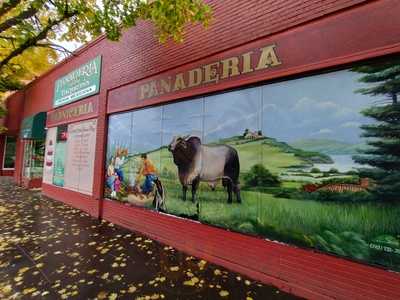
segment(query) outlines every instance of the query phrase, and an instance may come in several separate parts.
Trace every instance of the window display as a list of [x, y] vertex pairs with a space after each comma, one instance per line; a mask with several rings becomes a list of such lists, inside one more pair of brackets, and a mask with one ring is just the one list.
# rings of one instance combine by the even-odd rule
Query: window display
[[97, 120], [90, 120], [49, 128], [47, 132], [46, 147], [46, 165], [43, 172], [44, 176], [44, 182], [86, 194], [92, 194], [93, 184], [96, 138], [96, 132]]
[[55, 158], [55, 149], [57, 141], [57, 127], [53, 127], [48, 129], [46, 135], [46, 141], [45, 158], [45, 162], [43, 170], [43, 182], [47, 184], [52, 184], [53, 182], [53, 177]]
[[44, 161], [44, 156], [45, 144], [44, 140], [24, 140], [24, 163], [23, 174], [25, 178], [33, 179], [42, 177]]
[[3, 164], [3, 169], [14, 169], [15, 165], [16, 147], [16, 138], [11, 136], [6, 136], [5, 143], [5, 148]]
[[[400, 108], [397, 98], [399, 83], [395, 76], [400, 63], [399, 58], [357, 66], [350, 69], [214, 95], [110, 116], [108, 141], [106, 189], [105, 197], [133, 205], [139, 205], [240, 232], [278, 240], [370, 263], [380, 264], [395, 270], [400, 270], [400, 225], [398, 218], [400, 211], [400, 159], [399, 142]], [[161, 193], [163, 206], [157, 205]]]
[[96, 130], [97, 120], [90, 120], [88, 121], [73, 123], [68, 125], [68, 139], [65, 157], [66, 162], [65, 175], [65, 188], [66, 188], [87, 194], [92, 194], [95, 155], [96, 135]]

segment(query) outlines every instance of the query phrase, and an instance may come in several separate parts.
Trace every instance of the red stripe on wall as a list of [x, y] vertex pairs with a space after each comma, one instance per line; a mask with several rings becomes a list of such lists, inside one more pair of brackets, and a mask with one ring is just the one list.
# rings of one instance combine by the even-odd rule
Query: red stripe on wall
[[44, 183], [42, 183], [42, 193], [47, 196], [51, 198], [56, 199], [76, 208], [80, 209], [88, 213], [94, 217], [98, 217], [99, 213], [98, 212], [98, 201], [94, 200], [91, 196], [83, 194], [70, 190], [52, 185]]

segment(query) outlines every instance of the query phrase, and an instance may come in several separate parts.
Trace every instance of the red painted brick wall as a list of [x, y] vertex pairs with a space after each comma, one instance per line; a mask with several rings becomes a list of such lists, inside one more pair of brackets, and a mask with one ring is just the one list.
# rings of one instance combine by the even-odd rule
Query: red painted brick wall
[[[151, 27], [146, 24], [141, 24], [134, 30], [129, 31], [124, 37], [119, 45], [114, 44], [109, 49], [111, 56], [119, 60], [112, 63], [107, 70], [107, 77], [104, 81], [108, 85], [112, 86], [125, 84], [178, 66], [237, 46], [248, 42], [289, 28], [344, 8], [367, 1], [363, 0], [290, 0], [268, 0], [264, 1], [254, 0], [247, 1], [233, 0], [220, 0], [216, 1], [206, 1], [212, 6], [214, 13], [214, 20], [209, 28], [205, 30], [200, 26], [196, 26], [187, 31], [184, 43], [179, 45], [171, 43], [162, 46], [156, 42]], [[136, 44], [140, 47], [131, 47]]]
[[22, 114], [24, 107], [24, 92], [16, 92], [11, 95], [11, 96], [7, 98], [6, 105], [7, 113], [5, 121], [5, 126], [7, 129], [7, 134], [12, 135], [18, 135], [19, 133], [20, 128], [20, 124], [22, 120]]
[[0, 154], [0, 167], [2, 176], [14, 176], [15, 173], [14, 170], [2, 170], [3, 164], [3, 159], [5, 148], [4, 150], [5, 142], [5, 135], [14, 136], [19, 136], [20, 125], [22, 118], [24, 106], [24, 92], [20, 91], [21, 92], [16, 92], [9, 96], [6, 101], [5, 106], [7, 111], [7, 115], [5, 116], [4, 125], [8, 129], [4, 135], [1, 135]]
[[3, 165], [5, 150], [5, 142], [6, 136], [4, 135], [0, 135], [0, 176], [9, 176], [3, 172], [6, 172], [2, 170], [3, 166]]
[[[288, 34], [299, 28], [309, 36], [313, 36], [325, 44], [324, 53], [317, 53], [310, 58], [311, 63], [295, 72], [316, 70], [371, 57], [380, 53], [387, 53], [385, 47], [399, 47], [400, 41], [393, 17], [400, 15], [400, 2], [396, 0], [369, 1], [365, 0], [267, 0], [263, 1], [213, 0], [208, 2], [214, 9], [214, 21], [207, 31], [196, 25], [189, 30], [184, 43], [179, 45], [171, 43], [159, 45], [150, 24], [142, 22], [135, 28], [127, 31], [119, 43], [108, 41], [102, 37], [78, 51], [76, 56], [64, 62], [31, 84], [27, 89], [23, 116], [28, 116], [38, 112], [51, 110], [54, 81], [99, 54], [103, 55], [102, 82], [99, 98], [99, 112], [97, 137], [94, 196], [90, 197], [43, 183], [43, 192], [49, 196], [86, 211], [94, 216], [101, 214], [107, 219], [126, 227], [142, 231], [151, 236], [176, 247], [266, 282], [272, 283], [284, 289], [309, 298], [368, 299], [400, 299], [400, 276], [397, 274], [306, 250], [291, 247], [163, 215], [137, 208], [130, 208], [114, 202], [95, 200], [101, 199], [104, 175], [104, 156], [107, 128], [106, 106], [107, 102], [107, 93], [111, 90], [137, 81], [222, 52], [274, 34]], [[329, 29], [338, 25], [344, 18], [347, 23], [346, 32], [361, 21], [374, 24], [368, 32], [361, 30], [352, 35], [358, 38], [345, 41], [345, 46], [336, 42], [340, 36], [325, 36], [319, 28]], [[22, 143], [19, 143], [16, 177], [21, 173]], [[323, 64], [313, 64], [319, 55], [333, 59]], [[371, 49], [359, 50], [359, 43], [362, 39]], [[290, 50], [294, 53], [301, 51], [301, 45], [293, 44]], [[346, 47], [354, 52], [340, 53]], [[289, 71], [278, 76], [294, 74]], [[368, 53], [376, 47], [381, 50]], [[381, 31], [384, 23], [386, 31]]]
[[289, 1], [279, 0], [267, 0], [263, 1], [255, 0], [244, 1], [236, 0], [212, 0], [207, 2], [212, 6], [214, 13], [214, 19], [211, 26], [206, 30], [199, 26], [195, 26], [188, 29], [184, 43], [180, 44], [168, 43], [164, 45], [159, 44], [154, 35], [153, 27], [145, 22], [140, 22], [138, 26], [125, 32], [120, 42], [111, 42], [102, 37], [78, 51], [76, 56], [59, 65], [45, 75], [33, 82], [27, 90], [24, 117], [40, 111], [49, 111], [52, 107], [53, 83], [56, 79], [97, 55], [103, 54], [102, 92], [155, 74], [211, 55], [251, 41], [295, 26], [358, 4], [372, 2], [367, 0], [293, 0]]
[[42, 187], [46, 192], [46, 196], [56, 199], [65, 203], [69, 205], [80, 209], [86, 212], [95, 218], [99, 215], [98, 210], [98, 205], [97, 201], [93, 200], [93, 198], [87, 195], [79, 193], [66, 189], [44, 183], [42, 183]]
[[6, 135], [0, 135], [0, 176], [13, 176], [14, 174], [14, 170], [6, 169], [5, 171], [3, 168], [4, 157], [5, 153], [6, 139]]

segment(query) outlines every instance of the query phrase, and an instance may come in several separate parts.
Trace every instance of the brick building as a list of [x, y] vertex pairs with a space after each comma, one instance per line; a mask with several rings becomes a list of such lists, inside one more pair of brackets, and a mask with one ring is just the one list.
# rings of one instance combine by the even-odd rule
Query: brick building
[[[307, 232], [299, 220], [296, 226], [274, 223], [269, 213], [277, 202], [290, 206], [290, 199], [270, 198], [270, 194], [245, 188], [246, 174], [257, 161], [278, 175], [291, 164], [299, 164], [303, 158], [278, 144], [270, 144], [268, 136], [291, 145], [301, 139], [338, 139], [349, 144], [352, 139], [359, 138], [358, 131], [348, 131], [365, 120], [354, 113], [368, 103], [367, 96], [353, 93], [359, 86], [354, 69], [359, 66], [396, 62], [400, 51], [400, 38], [396, 29], [400, 27], [400, 4], [397, 0], [281, 1], [210, 1], [214, 14], [212, 25], [206, 31], [200, 26], [189, 27], [184, 43], [160, 45], [154, 35], [152, 26], [144, 22], [125, 32], [119, 42], [111, 42], [102, 36], [77, 50], [75, 54], [32, 82], [22, 91], [13, 94], [7, 99], [8, 114], [4, 121], [8, 131], [0, 137], [1, 175], [12, 175], [17, 183], [29, 187], [41, 187], [43, 194], [120, 225], [146, 234], [162, 242], [304, 297], [318, 299], [338, 298], [343, 299], [398, 299], [400, 295], [400, 276], [395, 271], [399, 270], [396, 228], [389, 232], [377, 232], [371, 237], [363, 228], [327, 229], [344, 242], [336, 245], [322, 232]], [[178, 180], [179, 170], [172, 162], [171, 139], [178, 137], [197, 136], [206, 144], [227, 144], [237, 150], [240, 162], [241, 203], [226, 204], [224, 188], [220, 184], [214, 195], [204, 183], [218, 184], [220, 179], [229, 177], [225, 187], [235, 194], [237, 180], [226, 172], [228, 162], [221, 171], [202, 170], [195, 176], [201, 182]], [[145, 187], [145, 179], [152, 183], [151, 175], [158, 176], [166, 188], [166, 208], [163, 213], [156, 211], [149, 200], [156, 191], [137, 196]], [[179, 199], [181, 185], [186, 188], [197, 184], [197, 206]], [[141, 166], [143, 153], [155, 166], [154, 174], [146, 173]], [[245, 142], [239, 139], [245, 129], [265, 135]], [[322, 119], [302, 123], [311, 109]], [[345, 242], [352, 247], [373, 247], [352, 253]], [[226, 213], [228, 221], [217, 215], [217, 210]], [[357, 236], [350, 240], [345, 233], [352, 231]], [[245, 212], [233, 217], [233, 209]], [[218, 199], [219, 207], [206, 197]], [[240, 225], [233, 222], [235, 218], [242, 218]], [[319, 238], [324, 239], [329, 245], [320, 244]], [[317, 129], [310, 122], [319, 122]], [[286, 119], [284, 111], [292, 114]], [[394, 238], [382, 241], [388, 235]]]

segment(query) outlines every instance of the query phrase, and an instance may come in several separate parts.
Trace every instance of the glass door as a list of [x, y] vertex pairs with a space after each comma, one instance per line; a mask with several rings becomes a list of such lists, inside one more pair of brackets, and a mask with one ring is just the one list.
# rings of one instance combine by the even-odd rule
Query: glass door
[[32, 179], [35, 178], [41, 178], [42, 176], [43, 170], [44, 156], [45, 144], [44, 140], [25, 140], [24, 147], [24, 168], [23, 173], [24, 177]]

